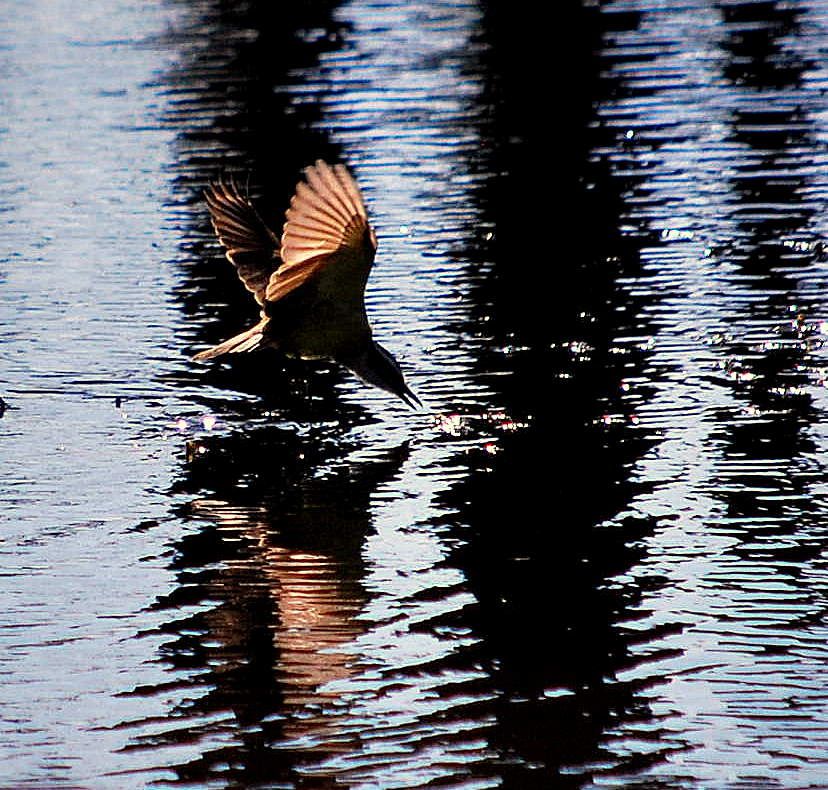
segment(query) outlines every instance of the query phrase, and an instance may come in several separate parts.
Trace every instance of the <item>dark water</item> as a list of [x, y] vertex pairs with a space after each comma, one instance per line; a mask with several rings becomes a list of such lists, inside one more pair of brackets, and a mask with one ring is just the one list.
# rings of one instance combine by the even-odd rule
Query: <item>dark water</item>
[[[0, 786], [50, 788], [214, 787], [231, 788], [823, 788], [828, 786], [828, 466], [828, 347], [828, 167], [828, 6], [818, 2], [557, 3], [553, 23], [538, 16], [538, 5], [500, 2], [302, 2], [272, 6], [267, 2], [44, 0], [0, 6], [0, 338], [0, 394], [9, 407], [0, 421]], [[288, 364], [264, 352], [209, 366], [190, 362], [191, 353], [248, 325], [256, 311], [212, 238], [201, 188], [223, 169], [245, 176], [264, 213], [278, 222], [301, 167], [319, 156], [348, 162], [363, 187], [381, 243], [368, 303], [377, 334], [399, 358], [427, 408], [416, 414], [327, 365]]]

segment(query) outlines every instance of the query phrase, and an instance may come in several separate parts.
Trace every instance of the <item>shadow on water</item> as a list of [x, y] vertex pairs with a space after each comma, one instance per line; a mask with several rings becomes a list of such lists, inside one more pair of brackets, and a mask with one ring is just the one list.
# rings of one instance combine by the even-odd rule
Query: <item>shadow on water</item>
[[729, 34], [721, 44], [729, 57], [722, 74], [744, 95], [732, 117], [731, 139], [745, 149], [731, 179], [735, 225], [730, 254], [759, 296], [752, 305], [747, 327], [737, 318], [727, 371], [730, 384], [759, 420], [732, 420], [726, 428], [727, 475], [721, 480], [729, 516], [746, 524], [744, 557], [764, 555], [771, 559], [776, 545], [782, 558], [804, 552], [814, 558], [820, 549], [810, 540], [794, 546], [782, 538], [800, 530], [791, 515], [794, 502], [800, 517], [813, 508], [808, 495], [808, 475], [801, 461], [817, 449], [806, 432], [819, 417], [806, 387], [812, 378], [813, 356], [823, 345], [819, 326], [808, 320], [809, 304], [803, 301], [799, 286], [802, 270], [818, 262], [823, 250], [811, 243], [810, 225], [819, 207], [807, 198], [809, 162], [800, 160], [800, 153], [814, 147], [814, 131], [808, 113], [794, 100], [764, 102], [763, 98], [769, 91], [785, 91], [794, 96], [811, 64], [782, 44], [798, 33], [801, 10], [773, 5], [736, 4], [722, 9]]
[[[566, 36], [551, 52], [540, 28], [535, 41], [521, 20], [496, 3], [486, 10], [490, 39], [488, 99], [495, 110], [487, 127], [489, 159], [482, 167], [498, 174], [478, 194], [485, 223], [495, 228], [492, 273], [470, 292], [474, 325], [485, 325], [489, 339], [475, 363], [480, 374], [491, 374], [496, 401], [510, 414], [529, 415], [528, 423], [492, 447], [464, 455], [467, 473], [442, 499], [459, 517], [451, 561], [461, 568], [478, 603], [465, 622], [480, 636], [473, 658], [489, 668], [498, 695], [489, 747], [511, 759], [501, 770], [505, 787], [580, 787], [591, 773], [618, 764], [601, 745], [607, 728], [652, 719], [652, 713], [635, 698], [642, 681], [623, 682], [618, 676], [632, 664], [629, 641], [654, 638], [658, 633], [621, 627], [644, 615], [633, 613], [644, 592], [656, 592], [661, 581], [628, 576], [644, 552], [640, 540], [656, 528], [656, 520], [628, 512], [631, 498], [645, 489], [629, 480], [630, 468], [658, 439], [635, 429], [634, 402], [625, 397], [625, 381], [642, 378], [648, 354], [622, 337], [645, 337], [653, 331], [641, 316], [646, 300], [617, 302], [615, 279], [639, 272], [639, 248], [658, 242], [649, 233], [620, 234], [621, 190], [634, 189], [636, 178], [613, 179], [603, 161], [590, 161], [589, 149], [600, 146], [606, 130], [589, 128], [593, 103], [615, 87], [600, 78], [598, 11], [574, 3], [561, 7], [559, 23]], [[548, 123], [538, 124], [536, 91], [530, 87], [538, 73], [562, 74], [572, 70], [579, 78], [562, 84]], [[639, 767], [664, 760], [672, 747], [653, 748]], [[634, 29], [638, 17], [634, 13], [614, 19], [617, 26]], [[466, 251], [461, 263], [476, 268], [475, 251]]]
[[[811, 265], [822, 250], [800, 240], [810, 240], [810, 224], [818, 207], [806, 197], [808, 186], [807, 163], [799, 161], [799, 153], [814, 146], [813, 132], [807, 113], [793, 101], [765, 102], [760, 99], [770, 90], [796, 92], [809, 65], [799, 55], [788, 51], [780, 42], [798, 32], [798, 15], [795, 9], [768, 4], [735, 4], [722, 9], [729, 33], [721, 45], [729, 57], [721, 72], [743, 95], [731, 117], [730, 140], [744, 149], [729, 181], [732, 196], [733, 238], [726, 246], [731, 260], [736, 263], [758, 298], [752, 302], [747, 320], [735, 315], [734, 328], [747, 334], [745, 342], [736, 336], [730, 346], [734, 356], [727, 369], [731, 384], [760, 412], [773, 413], [776, 419], [729, 426], [733, 436], [741, 432], [771, 431], [767, 442], [796, 442], [795, 438], [814, 417], [805, 387], [808, 382], [807, 352], [821, 346], [818, 327], [808, 321], [808, 303], [803, 303], [797, 282], [803, 268]], [[762, 444], [749, 440], [746, 447], [733, 447], [737, 455], [753, 447], [747, 458]], [[789, 451], [769, 457], [790, 458], [796, 454]], [[756, 324], [770, 327], [763, 339]], [[781, 315], [789, 318], [784, 324], [778, 320]]]
[[[726, 505], [726, 516], [740, 538], [733, 551], [759, 577], [769, 573], [788, 589], [775, 601], [762, 601], [771, 634], [764, 650], [778, 661], [794, 660], [798, 646], [794, 633], [826, 617], [826, 606], [805, 609], [789, 618], [785, 611], [803, 592], [800, 563], [818, 562], [824, 550], [824, 507], [811, 493], [814, 477], [821, 475], [813, 460], [820, 451], [811, 434], [821, 416], [808, 389], [819, 369], [819, 353], [825, 342], [820, 326], [809, 318], [813, 304], [804, 288], [803, 273], [817, 268], [825, 253], [821, 244], [813, 244], [812, 223], [821, 207], [809, 197], [812, 162], [806, 153], [814, 148], [816, 132], [810, 111], [793, 99], [766, 101], [767, 94], [782, 90], [794, 97], [803, 84], [805, 72], [813, 66], [785, 44], [799, 34], [802, 11], [795, 6], [736, 4], [723, 9], [729, 32], [722, 45], [729, 57], [722, 74], [742, 91], [742, 100], [732, 119], [731, 138], [745, 149], [731, 179], [735, 225], [731, 254], [759, 298], [752, 302], [749, 323], [736, 320], [726, 369], [728, 382], [753, 418], [729, 419], [723, 430], [725, 458], [719, 480], [719, 495]], [[752, 625], [733, 613], [735, 649]], [[763, 704], [773, 709], [772, 695]]]

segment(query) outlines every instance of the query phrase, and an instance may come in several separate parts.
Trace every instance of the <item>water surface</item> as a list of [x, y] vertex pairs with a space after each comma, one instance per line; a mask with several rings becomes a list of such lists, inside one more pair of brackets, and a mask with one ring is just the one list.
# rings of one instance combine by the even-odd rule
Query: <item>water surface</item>
[[[0, 13], [0, 218], [7, 243], [0, 257], [2, 446], [0, 784], [11, 787], [513, 788], [820, 788], [828, 774], [826, 667], [826, 308], [826, 16], [821, 4], [801, 2], [561, 3], [553, 29], [529, 10], [498, 2], [326, 2], [290, 5], [271, 20], [267, 3], [122, 2], [8, 4]], [[214, 242], [201, 189], [220, 172], [236, 172], [277, 227], [301, 168], [319, 156], [348, 163], [362, 186], [381, 243], [367, 298], [377, 337], [396, 354], [426, 408], [415, 413], [328, 365], [289, 363], [265, 352], [201, 366], [188, 357], [255, 320], [255, 308]]]

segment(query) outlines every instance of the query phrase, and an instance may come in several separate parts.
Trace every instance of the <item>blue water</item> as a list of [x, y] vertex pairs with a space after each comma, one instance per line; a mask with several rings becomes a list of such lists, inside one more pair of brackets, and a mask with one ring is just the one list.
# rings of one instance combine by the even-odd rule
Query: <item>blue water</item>
[[[826, 8], [814, 2], [561, 3], [552, 28], [531, 9], [498, 2], [331, 2], [280, 7], [262, 3], [44, 1], [0, 7], [0, 340], [0, 395], [8, 406], [0, 421], [0, 787], [85, 788], [172, 786], [246, 788], [822, 788], [828, 784], [826, 419], [827, 329]], [[250, 325], [257, 312], [214, 239], [201, 189], [220, 172], [236, 173], [277, 230], [301, 168], [318, 157], [346, 162], [360, 181], [380, 242], [367, 300], [376, 335], [397, 357], [426, 408], [417, 413], [328, 364], [285, 361], [267, 351], [209, 364], [192, 363], [191, 354]]]

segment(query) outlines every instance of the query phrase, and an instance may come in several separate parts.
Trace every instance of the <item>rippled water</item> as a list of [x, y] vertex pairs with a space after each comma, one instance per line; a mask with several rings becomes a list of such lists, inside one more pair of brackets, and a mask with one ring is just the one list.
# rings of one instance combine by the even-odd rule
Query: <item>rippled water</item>
[[[553, 28], [531, 7], [480, 1], [282, 3], [274, 20], [267, 2], [41, 0], [0, 7], [0, 336], [3, 340], [0, 502], [0, 783], [3, 787], [520, 788], [822, 788], [828, 784], [828, 683], [826, 463], [828, 134], [828, 12], [817, 2], [561, 2]], [[204, 366], [189, 355], [247, 326], [256, 310], [214, 241], [201, 191], [210, 178], [228, 170], [246, 179], [263, 213], [278, 223], [301, 167], [319, 156], [348, 162], [362, 185], [381, 244], [368, 293], [377, 336], [397, 355], [426, 408], [415, 414], [331, 366], [289, 363], [265, 352]]]

